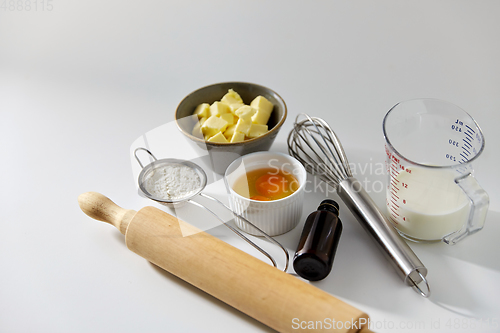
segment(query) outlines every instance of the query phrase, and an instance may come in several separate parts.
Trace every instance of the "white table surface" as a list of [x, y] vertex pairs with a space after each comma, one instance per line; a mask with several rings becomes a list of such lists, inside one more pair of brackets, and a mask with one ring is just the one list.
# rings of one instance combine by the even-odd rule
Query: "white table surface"
[[[0, 15], [0, 116], [1, 154], [0, 249], [0, 332], [269, 332], [273, 330], [147, 262], [127, 249], [122, 235], [109, 225], [91, 220], [78, 209], [77, 196], [86, 191], [100, 191], [123, 207], [137, 210], [151, 202], [137, 195], [130, 150], [136, 138], [172, 120], [176, 105], [187, 93], [210, 83], [235, 80], [259, 83], [277, 91], [286, 101], [290, 114], [271, 150], [286, 151], [285, 138], [297, 113], [305, 112], [325, 118], [335, 128], [351, 161], [359, 166], [357, 176], [368, 181], [369, 187], [387, 179], [369, 168], [385, 161], [381, 123], [385, 112], [398, 101], [420, 97], [433, 97], [451, 101], [468, 111], [482, 127], [486, 138], [486, 150], [474, 166], [477, 179], [489, 194], [491, 202], [484, 230], [455, 246], [410, 244], [428, 269], [433, 296], [424, 300], [401, 282], [371, 240], [342, 204], [340, 213], [345, 226], [331, 275], [316, 286], [370, 314], [376, 332], [500, 332], [499, 188], [500, 98], [500, 2], [496, 1], [209, 1], [47, 1], [1, 2]], [[303, 223], [292, 231], [278, 238], [293, 255]], [[304, 219], [324, 197], [324, 193], [315, 192], [304, 202]], [[209, 231], [232, 244], [235, 237], [221, 226]], [[385, 193], [372, 190], [370, 194], [382, 208]]]

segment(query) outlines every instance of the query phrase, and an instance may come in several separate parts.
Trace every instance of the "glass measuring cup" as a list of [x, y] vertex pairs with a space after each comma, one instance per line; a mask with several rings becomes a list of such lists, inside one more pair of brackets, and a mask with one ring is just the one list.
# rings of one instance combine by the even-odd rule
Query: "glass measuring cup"
[[473, 176], [472, 162], [477, 159], [484, 149], [484, 138], [481, 130], [473, 118], [460, 108], [450, 103], [435, 99], [416, 99], [399, 103], [389, 110], [383, 121], [383, 129], [386, 142], [387, 168], [389, 179], [387, 189], [387, 207], [391, 222], [402, 236], [410, 240], [419, 242], [442, 241], [448, 244], [454, 244], [465, 237], [482, 229], [484, 224], [489, 204], [488, 194], [483, 190]]

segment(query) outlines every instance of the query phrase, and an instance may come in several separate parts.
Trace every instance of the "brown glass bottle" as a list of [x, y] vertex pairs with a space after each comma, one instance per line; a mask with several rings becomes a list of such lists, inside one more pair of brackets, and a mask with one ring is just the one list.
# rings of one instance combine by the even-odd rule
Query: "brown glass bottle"
[[317, 210], [309, 215], [305, 223], [303, 231], [294, 258], [293, 266], [296, 273], [305, 279], [312, 281], [316, 281], [324, 279], [331, 271], [335, 254], [342, 230], [342, 223], [338, 217], [339, 211], [339, 207], [338, 203], [329, 199], [322, 201]]

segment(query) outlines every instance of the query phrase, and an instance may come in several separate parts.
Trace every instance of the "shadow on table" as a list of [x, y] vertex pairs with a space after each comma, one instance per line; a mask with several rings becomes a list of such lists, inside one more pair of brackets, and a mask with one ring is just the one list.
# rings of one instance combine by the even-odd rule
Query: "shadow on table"
[[[500, 226], [497, 222], [500, 218], [500, 213], [489, 210], [484, 229], [453, 246], [442, 243], [430, 244], [415, 244], [415, 248], [421, 255], [422, 259], [426, 262], [433, 285], [433, 294], [430, 299], [434, 303], [450, 311], [463, 316], [479, 318], [498, 316], [500, 309], [497, 298], [500, 293], [500, 287], [498, 283], [500, 276], [500, 246], [497, 238], [500, 233]], [[483, 286], [489, 286], [488, 290]]]

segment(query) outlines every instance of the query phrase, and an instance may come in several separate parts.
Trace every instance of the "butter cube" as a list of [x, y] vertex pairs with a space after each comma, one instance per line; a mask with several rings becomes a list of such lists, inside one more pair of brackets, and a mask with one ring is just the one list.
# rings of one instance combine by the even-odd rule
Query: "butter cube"
[[252, 123], [257, 124], [266, 125], [268, 122], [271, 114], [261, 109], [257, 109], [257, 112], [251, 117]]
[[230, 111], [234, 114], [236, 110], [245, 105], [242, 103], [237, 103], [229, 105]]
[[252, 124], [250, 129], [247, 135], [248, 137], [253, 138], [260, 136], [268, 132], [268, 128], [267, 125], [257, 124]]
[[224, 135], [223, 136], [222, 132], [218, 132], [217, 134], [208, 139], [208, 142], [223, 143], [228, 143], [228, 141]]
[[256, 110], [250, 106], [244, 105], [235, 111], [235, 115], [247, 122], [252, 122], [252, 117], [256, 112]]
[[235, 116], [231, 113], [224, 113], [226, 114], [222, 114], [219, 116], [222, 120], [223, 119], [228, 122], [228, 125], [232, 125], [236, 123], [235, 118]]
[[235, 104], [239, 104], [243, 105], [244, 104], [242, 99], [239, 94], [232, 89], [229, 89], [227, 93], [222, 97], [221, 102], [226, 104], [229, 105]]
[[231, 138], [230, 142], [233, 143], [239, 142], [243, 142], [245, 138], [245, 134], [244, 134], [240, 132], [234, 132], [234, 133]]
[[222, 97], [221, 102], [227, 104], [229, 107], [231, 112], [233, 113], [239, 108], [244, 105], [243, 101], [238, 93], [233, 90], [234, 89], [229, 89], [227, 93]]
[[260, 109], [261, 110], [266, 111], [270, 114], [272, 112], [273, 108], [273, 104], [263, 96], [257, 96], [250, 104], [250, 106], [256, 109]]
[[252, 125], [252, 123], [244, 120], [245, 119], [240, 118], [238, 121], [234, 130], [235, 132], [239, 132], [244, 133], [247, 137]]
[[216, 101], [210, 107], [210, 116], [217, 116], [222, 114], [229, 113], [231, 112], [229, 107], [227, 104]]
[[203, 103], [199, 105], [198, 105], [195, 110], [193, 114], [197, 115], [199, 119], [200, 118], [208, 118], [210, 115], [210, 105], [207, 103]]
[[236, 125], [229, 125], [224, 133], [223, 133], [224, 135], [228, 140], [231, 139], [231, 138], [235, 132]]
[[207, 136], [211, 137], [215, 135], [219, 132], [224, 132], [228, 125], [227, 121], [216, 116], [211, 116], [205, 121], [201, 127], [202, 131], [205, 136]]
[[207, 119], [208, 118], [204, 117], [200, 119], [199, 120], [194, 126], [192, 131], [192, 135], [197, 137], [202, 138], [203, 136], [201, 129], [201, 127], [203, 124]]

